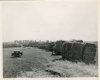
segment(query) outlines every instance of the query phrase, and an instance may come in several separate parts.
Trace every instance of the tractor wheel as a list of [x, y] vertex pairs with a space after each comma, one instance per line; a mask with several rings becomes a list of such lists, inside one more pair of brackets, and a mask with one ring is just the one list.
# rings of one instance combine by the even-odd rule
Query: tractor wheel
[[12, 52], [12, 57], [15, 57], [13, 53]]
[[21, 54], [19, 54], [19, 57], [21, 57]]
[[24, 55], [22, 53], [19, 54]]

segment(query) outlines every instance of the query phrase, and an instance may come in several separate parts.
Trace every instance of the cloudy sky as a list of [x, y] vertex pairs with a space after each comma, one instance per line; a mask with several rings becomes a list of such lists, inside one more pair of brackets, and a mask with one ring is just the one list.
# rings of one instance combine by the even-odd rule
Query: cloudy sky
[[97, 33], [98, 35], [98, 3], [96, 2], [60, 2], [62, 1], [56, 2], [43, 2], [33, 1], [35, 2], [21, 3], [10, 3], [4, 2], [2, 5], [2, 21], [3, 35], [2, 33], [3, 40], [4, 42], [8, 41], [19, 40], [41, 40], [43, 41], [48, 40], [52, 41], [59, 40], [66, 40], [77, 39], [81, 39], [87, 41], [93, 41], [97, 40], [98, 36]]

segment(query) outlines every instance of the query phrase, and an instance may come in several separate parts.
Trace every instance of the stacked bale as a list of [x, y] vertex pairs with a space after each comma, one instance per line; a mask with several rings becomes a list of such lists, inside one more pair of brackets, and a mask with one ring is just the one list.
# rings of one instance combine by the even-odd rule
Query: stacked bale
[[38, 48], [42, 49], [46, 49], [46, 45], [39, 45]]
[[67, 42], [64, 42], [62, 45], [62, 52], [61, 52], [63, 60], [67, 57], [65, 57], [67, 54]]
[[83, 53], [84, 43], [76, 42], [65, 42], [64, 44], [63, 42], [62, 49], [62, 57], [63, 59], [72, 60], [82, 60]]
[[56, 55], [61, 55], [62, 49], [62, 44], [66, 41], [60, 40], [58, 42], [57, 40], [54, 46], [53, 53], [54, 51]]
[[94, 63], [94, 59], [96, 55], [96, 45], [91, 43], [86, 43], [84, 49], [83, 61], [87, 63]]
[[69, 59], [74, 60], [80, 60], [78, 61], [82, 60], [84, 47], [85, 44], [83, 43], [77, 42], [73, 42], [75, 43], [72, 43], [69, 53]]
[[98, 64], [98, 48], [96, 48], [96, 53], [95, 60], [97, 66]]
[[56, 53], [56, 44], [54, 44], [53, 48], [52, 55]]
[[54, 43], [52, 42], [48, 44], [47, 43], [46, 50], [50, 51], [54, 51], [53, 50]]
[[69, 53], [72, 43], [73, 42], [64, 42], [62, 46], [62, 57], [63, 59], [67, 59], [68, 61], [69, 57]]
[[62, 46], [62, 58], [64, 59], [76, 61], [74, 60], [83, 61], [86, 63], [94, 63], [95, 61], [96, 54], [97, 50], [96, 51], [97, 47], [96, 49], [97, 46], [95, 44], [91, 43], [84, 43], [81, 41], [77, 42], [79, 41], [72, 41], [68, 42], [64, 42]]

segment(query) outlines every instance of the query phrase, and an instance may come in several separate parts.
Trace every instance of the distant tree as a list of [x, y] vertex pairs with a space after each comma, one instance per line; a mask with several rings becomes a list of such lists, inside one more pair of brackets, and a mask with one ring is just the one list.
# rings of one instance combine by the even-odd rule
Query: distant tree
[[49, 43], [49, 40], [46, 40], [46, 43]]

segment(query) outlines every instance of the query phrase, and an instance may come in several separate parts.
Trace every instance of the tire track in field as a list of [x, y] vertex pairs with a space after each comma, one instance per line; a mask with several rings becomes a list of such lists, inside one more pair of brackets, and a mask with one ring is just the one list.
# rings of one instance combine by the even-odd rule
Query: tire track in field
[[[21, 75], [17, 77], [20, 78], [25, 77], [23, 78], [28, 77], [34, 78], [33, 77], [37, 78], [40, 77], [38, 78], [47, 77], [60, 77], [57, 75], [50, 74], [50, 73], [45, 71], [46, 67], [47, 67], [46, 64], [49, 63], [50, 60], [49, 59], [46, 54], [46, 52], [40, 49], [33, 49], [32, 51], [36, 52], [33, 54], [35, 55], [34, 58], [36, 59], [36, 63], [35, 61], [34, 66], [36, 65], [38, 66], [36, 67], [31, 67], [32, 71], [23, 71], [25, 72], [21, 71], [20, 73]], [[19, 60], [20, 60], [20, 59], [19, 58]], [[38, 64], [39, 65], [37, 65], [37, 64]]]

